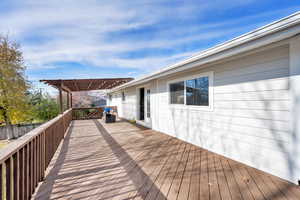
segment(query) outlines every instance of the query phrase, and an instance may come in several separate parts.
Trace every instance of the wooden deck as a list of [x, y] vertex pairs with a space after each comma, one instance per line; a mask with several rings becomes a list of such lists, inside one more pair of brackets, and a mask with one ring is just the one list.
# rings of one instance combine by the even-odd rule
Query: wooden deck
[[81, 200], [86, 199], [144, 199], [148, 200], [153, 199], [189, 199], [214, 200], [247, 199], [269, 200], [278, 199], [293, 200], [300, 199], [300, 188], [283, 180], [247, 166], [174, 138], [152, 130], [140, 128], [126, 122], [119, 122], [112, 124], [104, 124], [99, 120], [78, 120], [73, 122], [68, 134], [56, 153], [51, 163], [44, 182], [39, 187], [32, 199], [60, 199], [64, 200], [71, 199]]

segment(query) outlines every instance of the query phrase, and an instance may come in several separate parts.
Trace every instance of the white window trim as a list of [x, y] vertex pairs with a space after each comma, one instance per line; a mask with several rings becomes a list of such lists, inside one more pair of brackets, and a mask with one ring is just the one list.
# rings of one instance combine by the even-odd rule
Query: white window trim
[[[168, 99], [168, 103], [170, 107], [181, 109], [200, 110], [209, 111], [213, 111], [213, 107], [214, 103], [213, 98], [214, 98], [213, 94], [213, 88], [214, 82], [213, 84], [214, 76], [214, 72], [212, 71], [208, 71], [210, 72], [206, 72], [189, 76], [187, 76], [180, 78], [171, 80], [167, 82]], [[208, 77], [209, 79], [209, 106], [200, 106], [190, 105], [186, 105], [186, 81], [198, 78], [202, 78], [200, 77]], [[171, 104], [170, 93], [170, 84], [178, 82], [180, 82], [183, 81], [184, 83], [184, 104]]]
[[[139, 113], [140, 115], [139, 110], [140, 109], [139, 100], [140, 96], [139, 91], [141, 88], [145, 88], [146, 91], [146, 88], [150, 88], [150, 84], [148, 83], [149, 84], [138, 85], [140, 86], [136, 87], [136, 96], [135, 94], [136, 98], [136, 118], [135, 118], [137, 122], [138, 122], [144, 126], [145, 126], [149, 127], [148, 126], [145, 122], [145, 120], [139, 120]], [[146, 98], [145, 97], [144, 102], [145, 104], [146, 102], [145, 103]]]

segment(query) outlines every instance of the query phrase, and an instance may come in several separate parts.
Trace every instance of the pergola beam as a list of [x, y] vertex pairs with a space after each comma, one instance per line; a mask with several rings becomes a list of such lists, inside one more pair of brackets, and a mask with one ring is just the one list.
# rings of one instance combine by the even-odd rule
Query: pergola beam
[[87, 89], [88, 91], [93, 83], [93, 81], [89, 81], [91, 82], [89, 84]]
[[79, 79], [51, 80], [41, 80], [41, 82], [43, 82], [56, 88], [61, 89], [70, 93], [70, 92], [81, 91], [99, 90], [106, 89], [110, 89], [113, 87], [115, 87], [130, 81], [134, 79], [130, 78], [105, 78], [103, 79]]
[[77, 89], [77, 91], [80, 91], [79, 87], [76, 81], [73, 81]]

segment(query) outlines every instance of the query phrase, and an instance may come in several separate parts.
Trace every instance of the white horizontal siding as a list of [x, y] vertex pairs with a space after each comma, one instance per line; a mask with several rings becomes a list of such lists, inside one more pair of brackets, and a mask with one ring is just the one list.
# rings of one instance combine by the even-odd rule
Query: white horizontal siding
[[120, 117], [131, 120], [136, 118], [136, 92], [135, 88], [131, 87], [133, 88], [128, 88], [124, 90], [125, 96], [125, 101], [122, 101], [123, 115]]
[[233, 84], [223, 85], [218, 85], [214, 87], [214, 92], [215, 94], [224, 93], [230, 93], [249, 92], [261, 91], [276, 90], [288, 90], [289, 88], [288, 80], [286, 78], [274, 78], [267, 80], [258, 80], [254, 82], [245, 82]]
[[111, 100], [109, 102], [109, 106], [117, 106], [118, 111], [118, 115], [121, 116], [123, 115], [122, 105], [121, 102], [122, 104], [121, 100], [122, 102], [121, 98], [121, 94], [120, 92], [116, 92], [116, 93], [111, 94], [112, 96]]
[[273, 101], [269, 100], [263, 101], [259, 100], [257, 101], [254, 100], [250, 101], [220, 101], [214, 102], [214, 108], [216, 109], [220, 109], [239, 110], [256, 110], [275, 111], [288, 111], [290, 102], [289, 100], [275, 100]]
[[[135, 119], [136, 114], [136, 99], [135, 88], [129, 88], [122, 91], [116, 92], [112, 94], [112, 99], [109, 103], [110, 106], [117, 106], [118, 112], [118, 116], [127, 119]], [[122, 100], [122, 92], [126, 93], [125, 94], [125, 101]]]
[[[261, 52], [224, 63], [220, 63], [205, 69], [193, 70], [193, 72], [180, 75], [179, 77], [174, 75], [168, 79], [159, 80], [158, 85], [158, 89], [159, 95], [158, 99], [159, 115], [156, 116], [160, 121], [158, 130], [166, 133], [242, 162], [282, 177], [289, 179], [288, 175], [291, 146], [293, 139], [290, 129], [290, 115], [289, 72], [289, 46], [283, 46]], [[205, 72], [214, 71], [214, 107], [213, 111], [203, 111], [186, 106], [180, 107], [175, 107], [168, 104], [167, 82], [182, 76]], [[280, 165], [274, 166], [274, 162], [280, 162]]]
[[264, 101], [285, 100], [289, 100], [289, 91], [287, 90], [269, 90], [265, 91], [254, 91], [250, 92], [232, 93], [225, 93], [221, 94], [221, 93], [214, 94], [214, 99], [216, 102], [221, 101]]

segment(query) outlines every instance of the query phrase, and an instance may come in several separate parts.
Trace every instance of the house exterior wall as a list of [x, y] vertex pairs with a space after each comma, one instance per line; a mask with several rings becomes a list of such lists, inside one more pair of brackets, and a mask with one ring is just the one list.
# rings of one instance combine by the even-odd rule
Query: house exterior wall
[[[299, 133], [295, 133], [292, 126], [291, 114], [293, 98], [290, 89], [290, 45], [286, 44], [273, 48], [248, 54], [242, 57], [212, 65], [208, 67], [195, 69], [191, 71], [173, 75], [148, 83], [151, 87], [151, 127], [155, 130], [163, 132], [217, 153], [286, 179], [296, 183], [299, 178], [299, 172], [295, 172], [298, 168], [299, 161], [295, 157], [295, 149], [299, 152], [299, 147], [294, 147], [300, 144]], [[207, 72], [213, 72], [213, 106], [211, 110], [185, 106], [169, 105], [168, 82], [180, 78]], [[121, 117], [130, 119], [135, 118], [137, 105], [136, 88], [132, 87], [125, 89], [129, 103], [122, 103], [123, 112]], [[299, 136], [295, 144], [295, 134]]]
[[[108, 100], [107, 105], [112, 106], [117, 106], [118, 110], [118, 113], [119, 117], [124, 118], [131, 120], [136, 118], [136, 110], [137, 106], [136, 88], [134, 87], [130, 87], [132, 88], [128, 88], [125, 90], [120, 91], [113, 93], [112, 94], [112, 99], [110, 100]], [[122, 100], [122, 92], [126, 93], [125, 94], [125, 101]]]
[[[187, 106], [170, 106], [168, 102], [167, 81], [178, 78], [178, 76], [158, 81], [159, 104], [158, 105], [160, 113], [157, 117], [159, 124], [155, 129], [174, 136], [220, 154], [226, 156], [276, 175], [290, 179], [289, 168], [289, 163], [286, 157], [291, 157], [290, 146], [292, 139], [289, 125], [290, 117], [290, 109], [289, 104], [290, 100], [289, 91], [289, 50], [288, 46], [284, 46], [231, 61], [197, 71], [197, 73], [213, 71], [214, 75], [214, 94], [213, 92], [214, 103], [212, 111], [194, 109]], [[185, 74], [187, 76], [195, 73]]]
[[107, 101], [107, 105], [110, 106], [117, 106], [118, 111], [118, 115], [121, 116], [123, 116], [123, 109], [122, 105], [121, 94], [120, 92], [116, 92], [116, 93], [111, 94], [111, 99], [108, 99]]
[[291, 170], [292, 168], [291, 174], [295, 178], [291, 181], [296, 182], [300, 185], [300, 36], [291, 39], [290, 44], [290, 83], [289, 81], [290, 89], [291, 101], [290, 105], [291, 115], [290, 125], [291, 129], [291, 133], [293, 140], [291, 146], [292, 159], [291, 160]]

